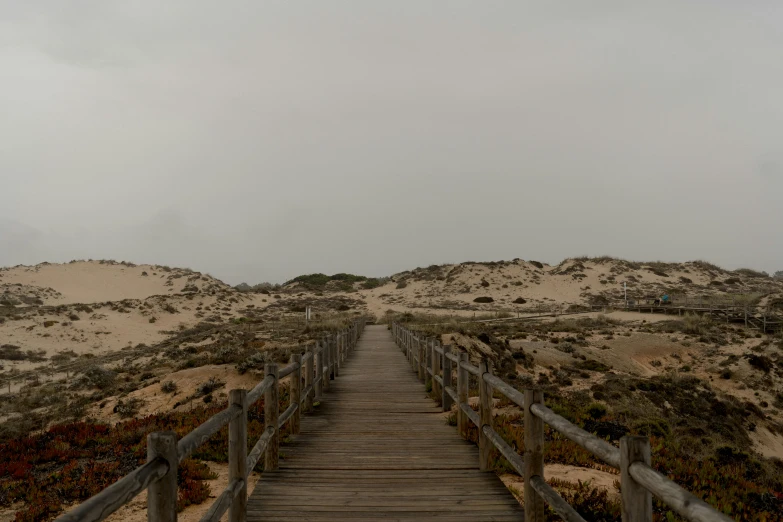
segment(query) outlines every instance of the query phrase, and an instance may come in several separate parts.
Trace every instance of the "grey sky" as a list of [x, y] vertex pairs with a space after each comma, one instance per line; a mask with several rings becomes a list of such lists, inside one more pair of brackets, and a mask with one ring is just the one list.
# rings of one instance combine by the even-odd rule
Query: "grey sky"
[[629, 2], [401, 1], [39, 1], [0, 0], [0, 265], [89, 258], [110, 258], [188, 266], [234, 283], [283, 280], [312, 271], [383, 275], [431, 263], [520, 258], [555, 262], [567, 256], [610, 254], [633, 259], [681, 260], [703, 258], [731, 268], [783, 269], [783, 30], [783, 4], [776, 2], [695, 1]]

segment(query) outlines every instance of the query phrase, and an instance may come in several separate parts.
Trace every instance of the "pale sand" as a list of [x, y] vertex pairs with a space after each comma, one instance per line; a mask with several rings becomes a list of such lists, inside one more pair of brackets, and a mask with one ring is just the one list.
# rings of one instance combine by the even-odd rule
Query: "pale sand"
[[[593, 487], [606, 490], [611, 498], [619, 500], [620, 493], [615, 484], [616, 481], [619, 482], [619, 472], [616, 474], [596, 469], [558, 464], [553, 464], [545, 463], [544, 472], [544, 476], [546, 480], [557, 479], [574, 484], [583, 483], [588, 483]], [[524, 481], [523, 478], [512, 474], [504, 474], [499, 477], [521, 503], [523, 504]]]
[[[137, 398], [144, 402], [137, 416], [141, 417], [152, 414], [175, 411], [174, 405], [179, 402], [183, 402], [185, 398], [194, 394], [198, 386], [213, 377], [225, 384], [213, 393], [215, 402], [220, 402], [226, 399], [229, 390], [236, 389], [252, 390], [263, 378], [253, 372], [239, 374], [234, 365], [209, 365], [187, 369], [163, 375], [155, 379], [160, 381], [129, 393], [123, 400]], [[111, 397], [103, 401], [103, 408], [98, 404], [92, 405], [86, 412], [87, 416], [104, 422], [115, 423], [123, 419], [112, 410], [118, 401], [118, 397]], [[185, 402], [175, 409], [179, 411], [187, 410], [193, 406], [203, 405], [202, 398], [195, 398], [190, 402]], [[161, 383], [171, 381], [175, 383], [177, 387], [176, 393], [165, 393], [161, 391]]]
[[774, 434], [764, 427], [758, 427], [755, 431], [750, 433], [751, 439], [754, 443], [754, 449], [758, 452], [766, 457], [783, 458], [783, 435], [778, 434]]
[[[210, 486], [211, 494], [209, 498], [201, 504], [188, 506], [178, 514], [178, 520], [184, 522], [198, 522], [211, 506], [218, 496], [228, 484], [228, 465], [223, 463], [206, 462], [210, 469], [218, 475], [216, 479], [204, 481]], [[145, 490], [131, 501], [106, 519], [110, 522], [147, 522], [147, 491]], [[251, 472], [248, 478], [248, 495], [251, 494], [260, 478], [260, 474], [256, 472]], [[10, 518], [3, 518], [7, 513], [0, 512], [0, 522], [13, 521], [13, 512], [10, 513]], [[228, 521], [228, 512], [220, 520], [224, 522]], [[71, 510], [76, 506], [72, 506], [64, 512]]]
[[[418, 280], [408, 271], [395, 276], [396, 281], [405, 279], [407, 286], [398, 290], [395, 280], [373, 290], [359, 290], [358, 294], [366, 301], [371, 312], [380, 316], [391, 310], [396, 312], [421, 311], [442, 315], [471, 316], [473, 311], [458, 308], [472, 307], [484, 311], [502, 310], [523, 312], [528, 308], [544, 306], [563, 311], [570, 305], [585, 303], [587, 296], [606, 292], [611, 299], [619, 301], [624, 298], [623, 282], [628, 282], [628, 298], [656, 295], [665, 288], [682, 288], [701, 293], [707, 290], [684, 286], [679, 277], [687, 277], [696, 285], [709, 285], [711, 275], [695, 265], [686, 263], [668, 270], [668, 277], [664, 277], [644, 268], [628, 270], [619, 262], [581, 262], [585, 269], [576, 269], [575, 273], [585, 274], [583, 278], [575, 279], [571, 273], [564, 273], [577, 263], [569, 259], [556, 267], [545, 265], [542, 270], [524, 261], [509, 262], [493, 266], [474, 264], [450, 265], [440, 268], [441, 279]], [[487, 304], [474, 304], [474, 298], [490, 296], [495, 302]], [[765, 282], [783, 291], [783, 283], [770, 280]], [[524, 304], [512, 303], [518, 296], [526, 300]], [[736, 288], [737, 294], [747, 291], [744, 285]], [[727, 274], [721, 274], [719, 278], [726, 278]], [[482, 280], [490, 286], [482, 286]]]
[[[27, 311], [29, 304], [17, 304], [22, 319], [7, 318], [4, 322], [0, 321], [0, 344], [18, 345], [23, 351], [41, 352], [48, 358], [63, 352], [97, 356], [141, 345], [154, 345], [171, 336], [171, 332], [193, 327], [207, 318], [217, 316], [224, 322], [242, 316], [241, 311], [250, 305], [257, 310], [265, 309], [275, 301], [268, 296], [257, 294], [242, 294], [210, 276], [175, 268], [165, 271], [160, 266], [142, 265], [132, 267], [120, 264], [99, 263], [94, 261], [63, 264], [47, 264], [0, 269], [0, 297], [5, 293], [18, 297], [40, 298], [46, 305], [57, 305], [58, 309], [45, 307], [34, 313]], [[21, 371], [47, 367], [49, 362], [9, 361], [1, 360], [2, 371], [15, 370]], [[179, 293], [187, 285], [199, 292]], [[86, 304], [91, 311], [82, 308], [80, 304]], [[74, 313], [79, 319], [70, 319]]]
[[[201, 289], [208, 285], [217, 288], [229, 288], [225, 284], [209, 276], [178, 269], [167, 272], [158, 267], [150, 265], [140, 265], [133, 267], [117, 264], [103, 264], [87, 261], [64, 264], [45, 264], [32, 267], [22, 266], [4, 269], [0, 273], [0, 285], [5, 286], [18, 284], [43, 288], [52, 288], [62, 295], [58, 297], [43, 297], [44, 304], [94, 303], [127, 299], [142, 299], [155, 295], [165, 295], [181, 292], [187, 284], [192, 284]], [[143, 276], [142, 272], [147, 272], [148, 276]], [[170, 281], [172, 286], [165, 286]]]

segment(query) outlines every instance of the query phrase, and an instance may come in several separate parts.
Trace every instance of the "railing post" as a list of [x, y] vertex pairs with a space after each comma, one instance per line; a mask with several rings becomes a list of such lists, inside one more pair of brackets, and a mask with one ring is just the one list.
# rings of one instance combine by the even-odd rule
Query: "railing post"
[[461, 436], [464, 440], [468, 438], [468, 422], [469, 420], [466, 415], [462, 410], [462, 404], [468, 404], [469, 376], [468, 372], [461, 365], [462, 362], [468, 362], [468, 354], [462, 351], [459, 356], [459, 360], [457, 372], [458, 378], [458, 396], [459, 404], [457, 405], [458, 423], [458, 429]]
[[336, 379], [339, 375], [338, 371], [336, 343], [336, 334], [334, 334], [329, 337], [330, 354], [331, 358], [331, 364], [330, 373], [332, 380]]
[[524, 444], [525, 448], [524, 457], [524, 490], [525, 522], [545, 522], [545, 502], [532, 487], [530, 479], [535, 476], [540, 476], [543, 480], [544, 476], [543, 448], [544, 444], [544, 424], [542, 420], [534, 415], [530, 408], [534, 404], [544, 404], [543, 393], [539, 390], [525, 390], [524, 395], [525, 410], [524, 419]]
[[493, 393], [490, 384], [486, 382], [485, 377], [486, 373], [491, 375], [491, 363], [485, 358], [480, 362], [479, 369], [479, 383], [480, 407], [479, 412], [480, 416], [479, 439], [479, 463], [480, 471], [490, 471], [490, 458], [493, 447], [492, 443], [484, 433], [484, 426], [492, 427], [492, 407], [493, 403], [492, 398]]
[[229, 426], [229, 484], [236, 480], [241, 480], [245, 483], [231, 504], [229, 514], [229, 522], [245, 522], [247, 507], [247, 478], [248, 474], [247, 463], [247, 391], [243, 389], [229, 391], [229, 405], [241, 407], [242, 413], [230, 421]]
[[322, 391], [328, 391], [330, 387], [331, 375], [331, 363], [330, 346], [328, 341], [328, 337], [324, 337], [322, 343], [322, 351], [323, 373], [323, 386]]
[[443, 358], [442, 379], [443, 383], [442, 390], [442, 411], [449, 412], [452, 406], [452, 402], [451, 394], [450, 396], [446, 389], [452, 387], [452, 360], [447, 356], [451, 354], [451, 345], [447, 345], [443, 347]]
[[418, 351], [418, 375], [420, 381], [426, 384], [426, 380], [427, 376], [426, 371], [426, 362], [425, 345], [422, 341], [420, 337], [416, 336]]
[[312, 345], [308, 345], [306, 348], [306, 353], [311, 355], [307, 360], [305, 364], [305, 389], [309, 390], [305, 398], [305, 411], [310, 413], [313, 409], [313, 399], [315, 392], [315, 388], [313, 385], [313, 381], [314, 377], [313, 374], [315, 355], [315, 351]]
[[280, 442], [278, 420], [279, 420], [279, 374], [278, 365], [274, 363], [269, 363], [265, 365], [265, 371], [266, 375], [271, 375], [274, 379], [273, 384], [265, 391], [265, 429], [273, 428], [274, 432], [270, 440], [265, 453], [265, 471], [274, 471], [278, 469], [279, 465], [279, 444]]
[[154, 432], [149, 434], [147, 438], [147, 462], [151, 461], [159, 457], [166, 461], [169, 466], [168, 472], [159, 480], [151, 484], [148, 489], [148, 522], [177, 522], [177, 470], [178, 466], [177, 437], [175, 432]]
[[651, 452], [649, 438], [641, 436], [625, 436], [620, 439], [622, 518], [623, 522], [652, 522], [652, 496], [650, 492], [632, 478], [629, 472], [630, 465], [635, 462], [640, 462], [651, 465]]
[[335, 356], [336, 361], [335, 368], [335, 376], [339, 375], [339, 369], [342, 365], [342, 333], [336, 333], [335, 336], [335, 350], [336, 358]]
[[320, 401], [323, 395], [323, 391], [329, 386], [325, 382], [325, 377], [323, 372], [324, 362], [324, 346], [322, 342], [316, 342], [314, 357], [316, 375], [315, 398]]
[[302, 405], [301, 400], [302, 380], [301, 382], [302, 370], [302, 356], [299, 352], [291, 355], [291, 362], [298, 364], [298, 368], [294, 370], [291, 376], [290, 389], [290, 403], [296, 405], [296, 408], [290, 420], [291, 434], [300, 434], [301, 412]]
[[441, 356], [436, 350], [440, 343], [439, 343], [434, 340], [432, 342], [432, 355], [433, 377], [433, 390], [436, 396], [442, 396], [442, 390], [440, 385], [435, 378], [435, 376], [440, 375], [442, 380], [443, 376], [439, 374], [441, 374]]
[[431, 391], [434, 391], [435, 386], [434, 379], [434, 354], [432, 339], [424, 338], [425, 352], [425, 383], [429, 379]]
[[410, 363], [412, 371], [419, 372], [413, 364], [415, 361], [413, 350], [413, 333], [408, 329], [406, 337], [407, 337], [408, 353], [408, 362]]

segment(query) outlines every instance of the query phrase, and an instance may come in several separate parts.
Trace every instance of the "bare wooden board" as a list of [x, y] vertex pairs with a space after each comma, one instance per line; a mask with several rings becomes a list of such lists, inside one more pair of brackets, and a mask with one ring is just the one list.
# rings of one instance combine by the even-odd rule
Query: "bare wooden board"
[[524, 519], [520, 506], [495, 475], [478, 471], [478, 452], [475, 446], [460, 439], [456, 430], [446, 424], [443, 414], [426, 392], [385, 326], [368, 326], [354, 353], [342, 364], [338, 378], [334, 380], [315, 413], [302, 417], [301, 433], [280, 449], [280, 470], [263, 474], [248, 502], [247, 522], [295, 520], [299, 522], [335, 520], [442, 520], [507, 521]]

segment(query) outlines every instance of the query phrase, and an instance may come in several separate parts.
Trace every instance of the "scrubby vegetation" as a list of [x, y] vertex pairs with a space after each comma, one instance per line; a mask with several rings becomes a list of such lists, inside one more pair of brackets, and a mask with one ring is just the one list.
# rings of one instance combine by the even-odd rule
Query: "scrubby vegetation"
[[[614, 443], [627, 433], [651, 436], [653, 466], [686, 489], [736, 520], [757, 521], [773, 521], [783, 518], [783, 463], [758, 458], [748, 451], [747, 424], [750, 414], [745, 407], [720, 398], [695, 379], [678, 382], [662, 379], [650, 381], [619, 380], [604, 389], [612, 406], [594, 402], [588, 393], [580, 392], [558, 395], [555, 385], [545, 399], [549, 407], [575, 424]], [[550, 482], [588, 520], [620, 521], [619, 503], [603, 490], [583, 483], [575, 484], [555, 480]], [[610, 467], [573, 442], [547, 426], [545, 453], [546, 462], [613, 471]], [[495, 429], [521, 453], [524, 449], [524, 427], [518, 415], [501, 415], [495, 421]], [[662, 503], [654, 500], [655, 521], [676, 521], [683, 520]], [[494, 469], [499, 472], [513, 472], [512, 468], [496, 451], [493, 455]], [[668, 400], [674, 403], [668, 414], [662, 404]], [[471, 426], [471, 439], [477, 441], [477, 431]], [[560, 520], [551, 511], [547, 520]]]
[[[330, 276], [320, 273], [304, 275], [296, 277], [291, 280], [286, 282], [285, 285], [289, 285], [294, 283], [298, 283], [306, 288], [315, 289], [322, 289], [330, 283], [336, 283], [336, 287], [341, 290], [347, 291], [352, 290], [355, 283], [366, 283], [369, 279], [364, 276], [360, 276], [352, 274], [340, 273]], [[375, 279], [376, 284], [379, 281]]]
[[[783, 394], [780, 379], [783, 375], [783, 356], [777, 347], [778, 338], [754, 334], [741, 326], [715, 322], [706, 316], [695, 315], [649, 323], [642, 316], [631, 324], [603, 315], [592, 317], [546, 321], [516, 320], [489, 322], [465, 321], [440, 321], [430, 316], [415, 314], [400, 317], [415, 329], [466, 350], [475, 364], [480, 357], [490, 357], [497, 375], [520, 390], [533, 388], [544, 389], [547, 404], [557, 413], [597, 436], [618, 444], [621, 437], [630, 433], [651, 437], [654, 467], [688, 490], [738, 521], [783, 520], [783, 462], [755, 452], [754, 434], [762, 427], [777, 436], [783, 436], [783, 420], [775, 408], [783, 409]], [[550, 482], [588, 520], [621, 520], [617, 497], [587, 483], [576, 484], [555, 480]], [[617, 472], [555, 431], [547, 427], [546, 462]], [[496, 420], [496, 430], [522, 454], [524, 446], [524, 424], [510, 402], [496, 394], [503, 412]], [[646, 378], [634, 372], [634, 366], [615, 367], [616, 362], [630, 360], [633, 351], [622, 357], [611, 353], [624, 342], [629, 348], [645, 342], [658, 357], [648, 363], [658, 374]], [[743, 399], [714, 387], [711, 380], [733, 380], [741, 369], [744, 382], [731, 384], [739, 390], [754, 388], [756, 400]], [[655, 521], [682, 520], [662, 503], [654, 501]], [[493, 456], [496, 471], [513, 473], [512, 469], [499, 454]], [[744, 354], [740, 351], [750, 339], [755, 340]], [[548, 520], [560, 519], [551, 511]], [[471, 428], [473, 439], [478, 434]]]
[[[16, 514], [16, 521], [41, 521], [53, 519], [67, 505], [85, 500], [108, 486], [141, 464], [146, 460], [146, 435], [154, 431], [174, 431], [181, 437], [224, 408], [225, 404], [198, 407], [191, 411], [154, 415], [122, 422], [113, 426], [102, 423], [80, 422], [53, 426], [41, 433], [0, 443], [0, 507], [21, 501], [25, 504]], [[196, 450], [192, 457], [180, 465], [178, 478], [179, 490], [178, 509], [207, 500], [212, 492], [204, 480], [216, 477], [202, 461], [227, 462], [228, 427], [224, 428]], [[263, 432], [263, 399], [251, 407], [248, 414], [249, 440], [257, 440]], [[281, 398], [282, 409], [287, 405], [288, 397], [285, 392]]]

